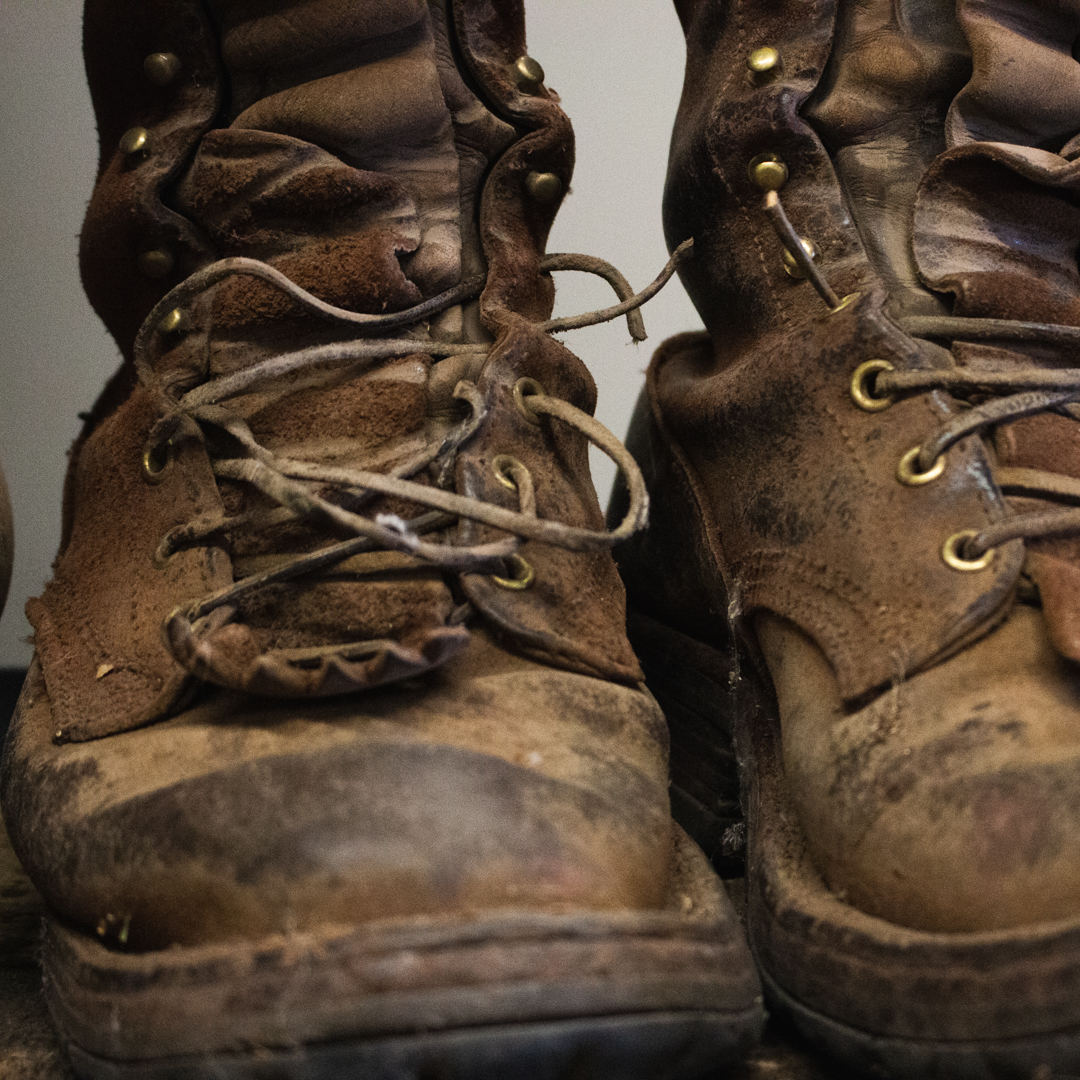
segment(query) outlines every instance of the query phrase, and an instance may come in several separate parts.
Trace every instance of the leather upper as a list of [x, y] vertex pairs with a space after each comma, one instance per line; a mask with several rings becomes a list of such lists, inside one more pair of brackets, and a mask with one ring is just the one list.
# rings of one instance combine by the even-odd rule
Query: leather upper
[[[699, 2], [680, 9], [688, 41], [686, 81], [673, 141], [664, 209], [669, 246], [693, 236], [696, 256], [680, 273], [708, 329], [708, 338], [675, 338], [657, 353], [629, 445], [648, 472], [659, 532], [633, 541], [617, 556], [636, 605], [687, 629], [768, 609], [798, 625], [823, 649], [850, 701], [949, 654], [1005, 617], [1024, 562], [1019, 541], [1003, 545], [987, 570], [969, 574], [948, 568], [940, 556], [945, 538], [1001, 520], [1011, 511], [992, 477], [995, 462], [1075, 474], [1075, 421], [1047, 414], [1000, 426], [991, 442], [969, 437], [950, 450], [943, 478], [922, 486], [897, 482], [898, 459], [965, 406], [938, 392], [903, 398], [884, 412], [864, 412], [852, 400], [849, 379], [862, 361], [884, 358], [898, 370], [1040, 362], [1036, 347], [940, 346], [898, 330], [904, 316], [952, 314], [1077, 324], [1071, 304], [1078, 295], [1070, 139], [1078, 127], [1069, 89], [1080, 73], [1070, 51], [1080, 25], [1075, 5], [960, 5], [928, 9], [912, 4], [803, 3], [796, 18], [783, 4]], [[778, 156], [789, 170], [778, 194], [795, 230], [817, 248], [817, 265], [839, 297], [859, 296], [832, 314], [807, 282], [790, 278], [748, 166], [764, 153]], [[1044, 539], [1027, 543], [1053, 639], [1065, 656], [1078, 657], [1074, 540]], [[724, 584], [715, 598], [650, 574], [661, 549]], [[748, 54], [767, 45], [780, 61], [762, 75], [748, 70]], [[1009, 57], [1022, 59], [1023, 79], [1008, 75]]]
[[[234, 254], [263, 259], [327, 302], [375, 314], [407, 308], [485, 266], [488, 276], [473, 334], [495, 340], [484, 364], [473, 370], [417, 354], [326, 393], [269, 400], [254, 395], [240, 408], [254, 432], [275, 447], [314, 445], [324, 456], [340, 444], [367, 467], [382, 470], [449, 429], [460, 407], [450, 394], [461, 377], [476, 383], [485, 406], [480, 429], [456, 454], [454, 488], [484, 501], [517, 508], [491, 464], [501, 454], [514, 453], [535, 477], [538, 515], [573, 525], [602, 528], [583, 435], [553, 419], [535, 426], [513, 405], [513, 385], [523, 377], [592, 414], [596, 388], [580, 360], [531, 325], [550, 316], [554, 286], [538, 265], [558, 201], [528, 198], [524, 185], [530, 173], [553, 173], [567, 188], [574, 158], [570, 123], [546, 89], [522, 90], [513, 63], [526, 52], [520, 4], [457, 2], [443, 34], [459, 50], [463, 73], [431, 30], [428, 4], [374, 4], [359, 25], [338, 0], [319, 0], [300, 50], [281, 5], [204, 4], [191, 0], [143, 4], [89, 1], [84, 46], [101, 139], [102, 164], [80, 243], [87, 294], [127, 357], [73, 449], [65, 500], [64, 537], [53, 580], [28, 609], [62, 738], [79, 740], [146, 723], [176, 707], [190, 683], [162, 640], [162, 624], [173, 608], [231, 584], [239, 564], [323, 542], [303, 530], [187, 547], [163, 562], [154, 555], [164, 534], [191, 522], [244, 513], [257, 505], [232, 482], [215, 479], [202, 435], [193, 426], [174, 432], [171, 466], [152, 484], [143, 473], [143, 451], [167, 405], [133, 375], [132, 349], [136, 331], [160, 297], [200, 267]], [[388, 569], [269, 598], [215, 636], [215, 669], [243, 688], [262, 685], [252, 666], [263, 651], [376, 639], [398, 643], [422, 670], [459, 653], [466, 635], [450, 621], [463, 598], [526, 652], [560, 667], [633, 684], [641, 673], [625, 638], [622, 586], [608, 554], [569, 554], [532, 541], [521, 550], [537, 574], [532, 589], [506, 591], [480, 575], [450, 576]], [[193, 385], [292, 349], [337, 342], [349, 335], [310, 318], [261, 281], [235, 276], [206, 291], [191, 306], [183, 335], [156, 335], [152, 365], [160, 387]], [[410, 89], [342, 122], [340, 146], [329, 127], [341, 103], [366, 102], [364, 78], [376, 89], [401, 80]], [[451, 188], [435, 192], [408, 160], [420, 151], [449, 154]], [[393, 649], [352, 668], [345, 689], [377, 684], [396, 671]], [[333, 691], [334, 678], [279, 675], [265, 684], [298, 693]], [[165, 87], [148, 80], [143, 60], [157, 51], [175, 55], [180, 70]], [[483, 542], [501, 534], [460, 523], [457, 543]], [[131, 128], [145, 128], [145, 146], [135, 154], [118, 146]], [[410, 517], [410, 505], [383, 497], [375, 510]], [[164, 255], [167, 272], [147, 277], [146, 252]], [[340, 79], [359, 81], [353, 100], [334, 89]], [[343, 26], [359, 44], [342, 48]], [[433, 334], [464, 332], [440, 322]]]

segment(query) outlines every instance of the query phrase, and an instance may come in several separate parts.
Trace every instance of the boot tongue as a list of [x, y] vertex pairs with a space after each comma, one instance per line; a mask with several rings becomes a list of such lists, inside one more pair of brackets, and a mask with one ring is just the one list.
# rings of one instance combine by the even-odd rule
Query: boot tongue
[[[992, 6], [961, 0], [956, 10], [973, 55], [973, 78], [952, 102], [946, 122], [947, 150], [934, 161], [921, 182], [913, 216], [913, 247], [920, 276], [929, 288], [955, 296], [953, 313], [959, 317], [998, 318], [1080, 326], [1080, 162], [1073, 163], [1075, 137], [1080, 128], [1080, 65], [1072, 58], [1072, 46], [1080, 31], [1080, 2], [1057, 4], [1015, 3]], [[1063, 537], [1028, 540], [1028, 571], [1038, 584], [1051, 639], [1061, 654], [1080, 661], [1080, 538]], [[1067, 416], [1048, 413], [1005, 424], [995, 431], [995, 448], [1001, 466], [1034, 469], [1080, 478], [1080, 424]], [[1032, 346], [1004, 349], [958, 342], [953, 350], [960, 364], [998, 368], [1015, 364], [1061, 366], [1059, 352]], [[1018, 513], [1047, 508], [1055, 504], [1033, 499], [1010, 499]]]
[[[231, 126], [209, 132], [175, 190], [174, 208], [209, 234], [221, 257], [245, 256], [263, 260], [321, 299], [340, 307], [376, 314], [407, 308], [477, 272], [480, 259], [472, 222], [475, 190], [490, 159], [515, 133], [482, 108], [458, 77], [445, 41], [438, 47], [441, 9], [423, 2], [364, 5], [335, 0], [283, 3], [213, 0], [233, 93]], [[377, 681], [388, 671], [412, 673], [458, 652], [465, 632], [449, 625], [455, 603], [441, 575], [385, 554], [344, 563], [331, 577], [267, 591], [209, 639], [214, 680], [269, 692], [339, 692], [349, 679]], [[441, 435], [429, 401], [430, 361], [415, 355], [327, 386], [279, 395], [253, 394], [229, 402], [264, 447], [283, 456], [341, 467], [385, 471], [414, 458]], [[267, 357], [353, 335], [308, 317], [293, 300], [257, 278], [235, 276], [205, 295], [199, 317], [208, 359], [210, 379], [251, 365]], [[284, 557], [338, 540], [298, 523], [239, 530], [230, 535], [236, 577], [267, 570]], [[266, 653], [288, 649], [292, 655], [367, 641], [383, 641], [385, 655], [334, 671], [266, 663]], [[265, 499], [246, 485], [218, 482], [227, 514], [259, 509]], [[347, 507], [370, 516], [384, 512], [412, 518], [423, 508], [383, 498]], [[464, 326], [459, 309], [430, 327], [434, 335], [460, 337]], [[423, 326], [396, 335], [425, 333]]]

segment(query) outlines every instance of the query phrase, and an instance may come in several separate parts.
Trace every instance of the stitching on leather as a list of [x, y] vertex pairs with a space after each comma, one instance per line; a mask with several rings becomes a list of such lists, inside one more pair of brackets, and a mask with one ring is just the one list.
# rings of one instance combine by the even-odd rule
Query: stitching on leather
[[[812, 637], [823, 642], [830, 657], [839, 657], [850, 681], [861, 684], [866, 681], [861, 666], [851, 658], [865, 652], [866, 636], [872, 636], [882, 651], [892, 659], [890, 678], [894, 677], [896, 670], [909, 670], [915, 651], [907, 643], [911, 640], [903, 613], [894, 611], [850, 578], [793, 552], [770, 549], [755, 549], [738, 561], [738, 575], [743, 585], [743, 594], [752, 596], [752, 590], [760, 590], [762, 602], [777, 595], [779, 575], [786, 575], [840, 602], [854, 615], [865, 629], [863, 633], [844, 631], [815, 605], [808, 610], [816, 616], [816, 624], [811, 626], [797, 612], [783, 611], [777, 612], [800, 626]], [[886, 637], [880, 633], [882, 620], [874, 615], [883, 609], [890, 609], [890, 625], [896, 632]]]
[[849, 452], [865, 482], [869, 485], [873, 486], [873, 480], [862, 456], [858, 451], [857, 445], [843, 424], [838, 414], [830, 407], [826, 405], [824, 409], [828, 416], [834, 421]]

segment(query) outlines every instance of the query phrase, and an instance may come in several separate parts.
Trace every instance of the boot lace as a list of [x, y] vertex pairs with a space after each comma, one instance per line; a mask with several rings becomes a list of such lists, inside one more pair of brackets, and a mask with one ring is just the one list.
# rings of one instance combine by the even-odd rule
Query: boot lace
[[[362, 554], [396, 552], [411, 567], [488, 575], [506, 588], [528, 588], [534, 572], [517, 550], [527, 539], [577, 552], [605, 551], [646, 525], [649, 501], [641, 471], [621, 443], [599, 422], [567, 401], [548, 395], [535, 379], [520, 379], [514, 388], [514, 401], [531, 423], [546, 415], [577, 430], [614, 462], [629, 490], [630, 506], [622, 522], [613, 530], [595, 530], [538, 518], [532, 475], [522, 463], [506, 454], [492, 462], [499, 480], [518, 495], [516, 511], [452, 490], [456, 454], [482, 427], [488, 412], [482, 393], [472, 381], [459, 380], [452, 395], [465, 406], [465, 416], [446, 433], [385, 471], [338, 467], [274, 452], [259, 442], [245, 419], [229, 403], [252, 392], [286, 395], [365, 374], [397, 358], [426, 353], [435, 362], [456, 355], [486, 356], [495, 344], [430, 341], [423, 324], [445, 309], [480, 296], [487, 277], [475, 277], [407, 310], [380, 315], [353, 312], [322, 301], [261, 260], [238, 257], [217, 261], [192, 275], [162, 298], [145, 320], [134, 342], [136, 376], [158, 401], [160, 416], [149, 436], [142, 459], [145, 477], [152, 482], [169, 466], [174, 444], [193, 436], [206, 447], [215, 479], [247, 484], [267, 498], [271, 506], [248, 512], [199, 517], [172, 529], [161, 540], [154, 559], [161, 564], [176, 552], [245, 530], [256, 531], [295, 522], [348, 537], [336, 543], [282, 559], [272, 569], [240, 577], [225, 588], [177, 607], [164, 621], [164, 638], [173, 658], [193, 676], [216, 681], [210, 637], [231, 622], [267, 588], [303, 578], [309, 581]], [[316, 317], [351, 327], [351, 339], [275, 355], [241, 370], [191, 384], [189, 372], [159, 374], [150, 357], [163, 336], [188, 324], [187, 307], [202, 293], [226, 279], [242, 275], [268, 282]], [[597, 274], [611, 285], [620, 301], [611, 307], [536, 325], [541, 332], [555, 333], [626, 317], [633, 340], [646, 338], [638, 308], [656, 294], [693, 250], [691, 240], [678, 247], [656, 280], [636, 295], [619, 271], [599, 258], [555, 253], [541, 260], [542, 272], [573, 270]], [[272, 649], [261, 657], [295, 668], [359, 676], [354, 664], [381, 652], [393, 661], [379, 682], [431, 666], [397, 642], [380, 639], [296, 649]], [[463, 519], [495, 528], [507, 535], [487, 543], [464, 546], [429, 538]], [[375, 496], [394, 496], [427, 509], [413, 518], [357, 512]], [[318, 679], [316, 693], [336, 693], [343, 680]], [[459, 627], [470, 609], [463, 604], [450, 619]], [[433, 482], [422, 483], [413, 478], [425, 470]]]

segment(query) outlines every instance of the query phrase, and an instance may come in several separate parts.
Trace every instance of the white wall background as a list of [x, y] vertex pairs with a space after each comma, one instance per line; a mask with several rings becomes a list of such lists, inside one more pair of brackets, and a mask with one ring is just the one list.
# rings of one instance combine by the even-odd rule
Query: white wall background
[[[76, 264], [77, 237], [96, 166], [96, 134], [80, 60], [81, 0], [0, 0], [0, 317], [0, 458], [10, 486], [16, 526], [15, 568], [7, 607], [0, 621], [0, 667], [24, 667], [31, 657], [23, 605], [43, 587], [59, 539], [60, 503], [66, 450], [78, 431], [77, 413], [89, 407], [118, 362], [118, 352], [82, 295]], [[613, 261], [638, 289], [654, 277], [667, 257], [659, 219], [669, 131], [679, 97], [684, 53], [680, 27], [670, 0], [527, 0], [530, 52], [545, 67], [548, 85], [559, 93], [577, 131], [578, 163], [571, 194], [558, 217], [548, 250], [587, 252]], [[599, 384], [598, 418], [623, 436], [653, 346], [672, 333], [701, 325], [676, 279], [644, 311], [649, 343], [630, 345], [624, 322], [574, 332], [564, 339], [586, 362]], [[556, 314], [572, 314], [612, 303], [609, 287], [584, 275], [559, 274]], [[614, 469], [598, 457], [593, 473], [604, 504]]]

